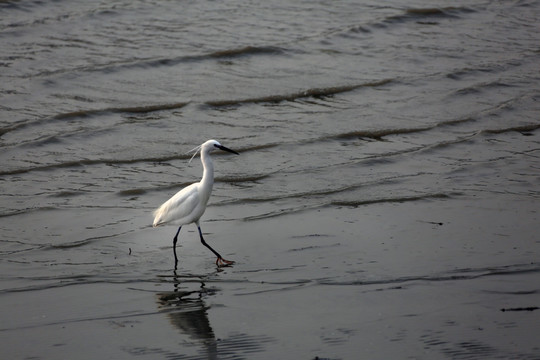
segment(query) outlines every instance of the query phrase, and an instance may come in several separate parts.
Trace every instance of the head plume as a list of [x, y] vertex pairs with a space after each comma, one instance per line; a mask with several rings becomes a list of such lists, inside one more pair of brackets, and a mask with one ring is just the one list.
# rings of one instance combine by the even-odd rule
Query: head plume
[[194, 148], [187, 152], [187, 154], [192, 153], [190, 152], [194, 152], [190, 159], [188, 163], [192, 163], [191, 162], [196, 155], [200, 152], [202, 145], [198, 145], [198, 146]]

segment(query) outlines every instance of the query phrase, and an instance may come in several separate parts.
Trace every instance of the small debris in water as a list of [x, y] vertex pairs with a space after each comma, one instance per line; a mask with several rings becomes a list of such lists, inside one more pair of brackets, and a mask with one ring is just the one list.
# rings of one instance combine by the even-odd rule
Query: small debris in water
[[528, 307], [510, 308], [502, 308], [501, 310], [502, 312], [511, 311], [532, 311], [540, 309], [540, 308], [535, 306], [533, 307]]

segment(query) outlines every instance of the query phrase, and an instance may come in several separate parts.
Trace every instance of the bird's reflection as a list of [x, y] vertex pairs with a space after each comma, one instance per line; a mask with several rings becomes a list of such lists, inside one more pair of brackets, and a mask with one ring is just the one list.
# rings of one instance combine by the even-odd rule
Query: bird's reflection
[[172, 325], [178, 329], [181, 333], [188, 335], [190, 339], [203, 346], [208, 359], [217, 359], [217, 342], [212, 328], [209, 321], [207, 311], [209, 308], [204, 301], [205, 297], [213, 294], [215, 290], [207, 289], [203, 280], [195, 276], [179, 276], [175, 269], [173, 277], [173, 290], [157, 294], [157, 299], [160, 309], [166, 313]]

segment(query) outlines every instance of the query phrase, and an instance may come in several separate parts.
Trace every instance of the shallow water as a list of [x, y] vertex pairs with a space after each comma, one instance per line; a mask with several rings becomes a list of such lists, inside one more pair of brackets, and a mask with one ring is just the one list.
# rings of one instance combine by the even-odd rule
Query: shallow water
[[[357, 358], [499, 358], [538, 359], [540, 352], [535, 337], [540, 312], [538, 223], [540, 171], [539, 5], [534, 1], [490, 2], [398, 2], [381, 5], [375, 2], [245, 2], [81, 1], [5, 1], [0, 3], [0, 234], [2, 353], [9, 358], [172, 358], [176, 359]], [[171, 248], [174, 227], [150, 228], [152, 209], [201, 175], [200, 162], [188, 150], [213, 137], [242, 155], [215, 153], [216, 185], [201, 226], [210, 244], [237, 264], [220, 272], [214, 268], [212, 254], [200, 244], [194, 225], [183, 228], [180, 239], [180, 267], [175, 273]]]

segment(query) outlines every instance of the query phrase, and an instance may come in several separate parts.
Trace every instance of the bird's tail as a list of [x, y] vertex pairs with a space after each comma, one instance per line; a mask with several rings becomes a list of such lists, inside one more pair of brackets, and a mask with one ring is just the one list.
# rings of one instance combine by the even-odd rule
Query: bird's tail
[[163, 210], [161, 207], [157, 209], [153, 212], [154, 217], [153, 226], [154, 227], [156, 227], [162, 224], [162, 216]]

